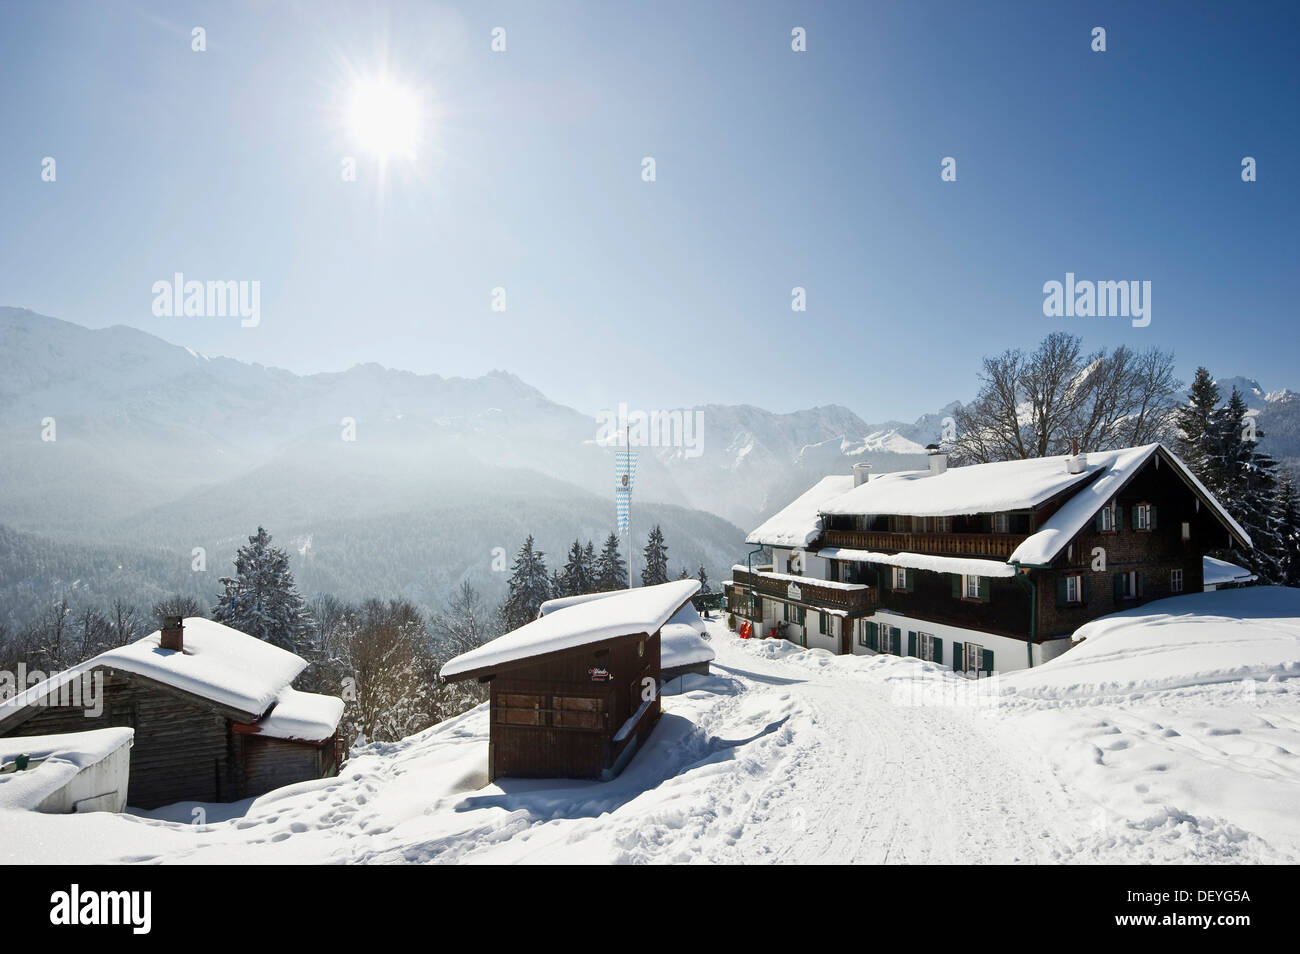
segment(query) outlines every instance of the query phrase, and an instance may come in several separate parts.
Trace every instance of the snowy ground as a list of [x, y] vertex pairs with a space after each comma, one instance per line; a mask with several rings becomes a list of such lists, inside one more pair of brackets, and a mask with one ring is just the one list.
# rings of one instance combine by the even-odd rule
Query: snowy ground
[[1042, 668], [974, 684], [932, 664], [889, 656], [837, 657], [775, 641], [743, 641], [710, 623], [717, 658], [711, 677], [685, 676], [683, 691], [665, 698], [665, 715], [649, 743], [617, 781], [605, 783], [506, 780], [485, 785], [487, 721], [483, 707], [399, 743], [373, 745], [349, 762], [341, 778], [305, 783], [238, 805], [179, 805], [144, 816], [0, 814], [4, 861], [257, 863], [262, 862], [1295, 862], [1300, 856], [1300, 623], [1300, 590], [1256, 589], [1183, 596], [1089, 625], [1085, 643]]

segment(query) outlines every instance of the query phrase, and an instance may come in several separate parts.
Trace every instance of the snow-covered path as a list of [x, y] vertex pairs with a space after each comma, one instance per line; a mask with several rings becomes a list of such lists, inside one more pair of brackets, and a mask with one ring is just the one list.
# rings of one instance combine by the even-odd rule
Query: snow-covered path
[[765, 782], [731, 813], [744, 821], [726, 843], [703, 846], [707, 860], [740, 862], [973, 863], [1067, 861], [1090, 834], [1096, 805], [1071, 795], [1034, 760], [1015, 760], [1006, 750], [994, 716], [986, 707], [899, 705], [895, 682], [899, 671], [922, 664], [888, 657], [856, 660], [854, 666], [820, 653], [793, 653], [780, 643], [743, 643], [721, 635], [714, 640], [719, 652], [718, 669], [743, 680], [752, 692], [770, 692], [774, 684], [798, 702], [809, 723], [792, 750]]

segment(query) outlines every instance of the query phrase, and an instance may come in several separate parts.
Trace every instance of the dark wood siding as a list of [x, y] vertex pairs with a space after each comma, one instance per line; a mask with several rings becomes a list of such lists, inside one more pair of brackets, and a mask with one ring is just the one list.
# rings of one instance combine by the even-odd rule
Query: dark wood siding
[[535, 664], [510, 669], [492, 679], [490, 695], [491, 721], [490, 776], [598, 778], [610, 771], [628, 746], [642, 742], [660, 715], [658, 694], [642, 716], [636, 731], [617, 743], [613, 738], [641, 705], [643, 684], [657, 690], [660, 674], [660, 642], [658, 633], [624, 636], [542, 658]]

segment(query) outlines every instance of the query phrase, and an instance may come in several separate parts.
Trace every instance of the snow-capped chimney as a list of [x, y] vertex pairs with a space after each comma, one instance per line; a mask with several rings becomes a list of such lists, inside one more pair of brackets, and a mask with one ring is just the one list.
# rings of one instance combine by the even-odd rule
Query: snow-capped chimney
[[870, 463], [860, 462], [853, 465], [853, 478], [854, 476], [853, 486], [856, 487], [868, 481], [870, 477]]
[[939, 475], [946, 472], [948, 460], [948, 456], [946, 452], [942, 451], [939, 445], [935, 444], [927, 445], [929, 468], [931, 475]]
[[1087, 454], [1080, 453], [1077, 438], [1072, 441], [1072, 454], [1067, 460], [1067, 472], [1070, 474], [1081, 474], [1085, 472], [1087, 468]]
[[178, 615], [164, 617], [163, 626], [161, 630], [160, 648], [166, 650], [183, 651], [183, 624], [182, 617]]

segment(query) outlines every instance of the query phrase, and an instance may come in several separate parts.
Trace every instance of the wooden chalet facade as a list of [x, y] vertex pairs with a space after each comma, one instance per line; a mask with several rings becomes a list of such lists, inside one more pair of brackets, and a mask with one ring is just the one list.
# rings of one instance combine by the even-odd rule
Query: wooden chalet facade
[[751, 534], [747, 543], [771, 549], [772, 564], [737, 566], [725, 588], [729, 611], [760, 635], [777, 635], [838, 653], [892, 653], [917, 656], [974, 675], [1034, 666], [1068, 649], [1071, 633], [1092, 619], [1154, 599], [1202, 591], [1203, 558], [1207, 553], [1252, 545], [1246, 533], [1170, 451], [1156, 444], [1118, 451], [947, 469], [946, 457], [934, 450], [929, 470], [871, 477], [862, 467], [853, 476], [827, 478]]
[[450, 682], [474, 678], [490, 686], [490, 734], [488, 768], [491, 781], [501, 777], [608, 779], [620, 773], [652, 731], [660, 716], [661, 629], [699, 590], [697, 581], [677, 581], [656, 586], [634, 589], [566, 606], [446, 663], [441, 675]]
[[[162, 631], [101, 655], [0, 704], [0, 737], [45, 736], [110, 727], [134, 728], [127, 804], [144, 810], [181, 801], [228, 802], [263, 794], [282, 785], [336, 774], [340, 758], [338, 722], [344, 708], [340, 699], [295, 691], [288, 684], [307, 666], [302, 658], [220, 624], [201, 618], [171, 619]], [[96, 685], [97, 704], [89, 706], [90, 690], [74, 694], [62, 691], [74, 681]]]

